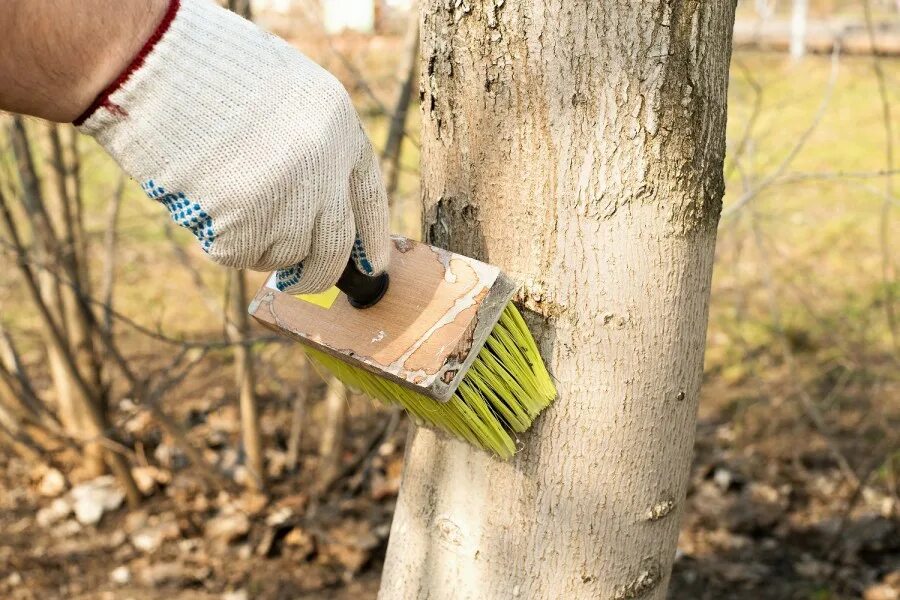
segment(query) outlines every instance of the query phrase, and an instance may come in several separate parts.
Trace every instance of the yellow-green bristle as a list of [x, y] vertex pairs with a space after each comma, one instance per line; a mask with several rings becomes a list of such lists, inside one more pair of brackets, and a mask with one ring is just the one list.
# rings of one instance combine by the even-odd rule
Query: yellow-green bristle
[[346, 385], [386, 404], [402, 406], [421, 423], [446, 431], [474, 445], [493, 452], [506, 460], [515, 453], [514, 434], [528, 429], [538, 414], [555, 398], [556, 390], [539, 354], [536, 344], [522, 317], [513, 304], [509, 303], [451, 399], [442, 403], [358, 367], [352, 366], [326, 353], [307, 347], [307, 353]]

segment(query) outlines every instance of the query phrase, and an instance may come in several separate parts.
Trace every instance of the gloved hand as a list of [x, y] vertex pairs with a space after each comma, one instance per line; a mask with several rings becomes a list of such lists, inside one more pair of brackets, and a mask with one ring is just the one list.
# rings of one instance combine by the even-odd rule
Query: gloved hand
[[387, 201], [376, 158], [346, 91], [334, 77], [280, 39], [208, 0], [173, 0], [162, 23], [126, 72], [104, 92], [76, 123], [81, 131], [94, 136], [131, 176], [139, 180], [147, 194], [167, 208], [176, 222], [192, 231], [212, 260], [230, 267], [278, 271], [278, 286], [289, 293], [320, 292], [336, 282], [352, 253], [361, 272], [374, 275], [386, 269], [390, 253]]

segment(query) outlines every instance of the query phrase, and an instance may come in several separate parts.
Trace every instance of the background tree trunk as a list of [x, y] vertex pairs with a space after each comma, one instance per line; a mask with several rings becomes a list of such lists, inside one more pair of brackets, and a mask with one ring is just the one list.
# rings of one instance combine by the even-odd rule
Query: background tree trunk
[[[74, 248], [67, 249], [66, 240], [76, 243], [78, 236], [73, 214], [61, 206], [69, 200], [66, 189], [64, 160], [59, 139], [51, 137], [51, 146], [58, 177], [57, 213], [67, 213], [56, 220], [63, 220], [62, 228], [67, 232], [63, 239], [59, 237], [46, 202], [23, 119], [15, 116], [10, 124], [9, 135], [21, 187], [21, 199], [36, 248], [36, 256], [41, 267], [29, 287], [34, 305], [39, 305], [50, 370], [55, 386], [62, 420], [73, 436], [84, 443], [85, 465], [88, 475], [97, 475], [105, 470], [103, 463], [107, 464], [122, 486], [131, 505], [136, 505], [141, 498], [125, 458], [119, 453], [103, 448], [102, 439], [107, 436], [108, 427], [105, 402], [99, 386], [99, 362], [86, 353], [91, 351], [88, 319], [93, 319], [87, 307], [79, 304], [80, 283], [87, 272], [79, 269]], [[16, 238], [15, 227], [4, 198], [0, 198], [5, 221], [11, 237]], [[19, 270], [27, 280], [34, 276], [28, 265], [18, 262]]]
[[581, 2], [574, 0], [465, 3], [426, 0], [422, 4], [423, 191], [426, 235], [431, 243], [498, 264], [524, 285], [519, 296], [556, 382], [560, 396], [522, 439], [522, 451], [508, 464], [426, 429], [415, 429], [408, 445], [404, 478], [391, 532], [380, 599], [664, 598], [673, 561], [692, 454], [717, 222], [722, 200], [727, 85], [734, 11], [733, 2]]
[[317, 489], [326, 490], [338, 473], [340, 464], [340, 458], [343, 447], [347, 408], [347, 391], [343, 384], [335, 377], [329, 377], [324, 403], [325, 407], [325, 415], [319, 442], [319, 460], [317, 478]]
[[227, 7], [233, 11], [247, 19], [252, 20], [253, 18], [253, 13], [251, 4], [251, 0], [227, 0]]
[[793, 0], [792, 5], [791, 27], [790, 38], [790, 55], [792, 59], [797, 60], [801, 59], [805, 55], [806, 49], [806, 36], [807, 20], [808, 0]]
[[[257, 398], [255, 394], [256, 378], [254, 358], [252, 348], [246, 345], [237, 345], [235, 349], [236, 381], [239, 391], [239, 400], [243, 449], [246, 455], [246, 465], [250, 474], [253, 487], [260, 489], [265, 488], [265, 475], [262, 436], [260, 429]], [[242, 270], [237, 270], [231, 273], [229, 284], [229, 301], [230, 315], [226, 314], [226, 328], [229, 339], [234, 342], [246, 341], [250, 336], [250, 326], [246, 308], [249, 302], [246, 290], [246, 273]], [[227, 7], [248, 20], [253, 20], [252, 0], [228, 0]]]
[[[250, 474], [253, 487], [260, 489], [265, 488], [265, 477], [262, 435], [260, 429], [257, 398], [255, 393], [256, 379], [254, 359], [252, 348], [244, 344], [237, 344], [234, 348], [235, 356], [236, 382], [239, 392], [239, 403], [241, 418], [241, 429], [243, 449], [246, 455], [246, 466]], [[226, 316], [226, 333], [232, 342], [244, 342], [250, 338], [250, 324], [246, 308], [249, 301], [247, 296], [245, 271], [236, 270], [230, 273], [228, 310], [230, 314]]]
[[[53, 370], [61, 406], [82, 406], [88, 402], [95, 402], [103, 415], [107, 413], [107, 399], [103, 389], [100, 364], [94, 349], [91, 330], [78, 299], [78, 294], [85, 295], [90, 291], [90, 280], [88, 275], [86, 250], [83, 245], [85, 236], [76, 199], [80, 194], [77, 181], [71, 182], [69, 165], [80, 165], [80, 158], [74, 148], [71, 156], [67, 161], [58, 124], [46, 124], [49, 162], [55, 195], [54, 201], [47, 203], [48, 212], [55, 229], [61, 232], [58, 247], [58, 259], [71, 276], [69, 283], [57, 286], [62, 303], [61, 316], [70, 350], [83, 377], [94, 394], [89, 398], [72, 398], [80, 395], [77, 386], [70, 382], [51, 351], [51, 359], [56, 366]], [[100, 442], [89, 442], [84, 445], [84, 464], [88, 475], [94, 477], [105, 473], [104, 449]], [[83, 411], [77, 411], [71, 428], [83, 431], [90, 427], [87, 414]]]

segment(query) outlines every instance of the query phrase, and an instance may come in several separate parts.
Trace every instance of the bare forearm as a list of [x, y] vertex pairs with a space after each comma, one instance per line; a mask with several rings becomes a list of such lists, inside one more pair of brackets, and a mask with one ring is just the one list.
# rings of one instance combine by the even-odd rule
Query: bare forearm
[[37, 116], [60, 122], [72, 121], [86, 109], [98, 94], [124, 70], [160, 21], [169, 0], [1, 0], [0, 6], [0, 109]]

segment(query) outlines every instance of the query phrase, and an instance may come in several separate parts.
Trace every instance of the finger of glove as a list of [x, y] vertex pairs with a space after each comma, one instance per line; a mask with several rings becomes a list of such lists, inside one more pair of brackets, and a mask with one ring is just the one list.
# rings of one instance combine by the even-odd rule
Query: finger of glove
[[354, 242], [356, 231], [351, 210], [347, 202], [343, 201], [324, 210], [317, 218], [308, 255], [298, 264], [276, 272], [276, 286], [283, 292], [293, 294], [316, 293], [326, 290], [335, 284], [344, 270]]
[[378, 164], [368, 140], [363, 138], [363, 148], [361, 157], [350, 176], [350, 200], [356, 227], [356, 238], [353, 245], [353, 258], [360, 272], [371, 275], [381, 273], [387, 269], [390, 257], [390, 241], [388, 201]]

